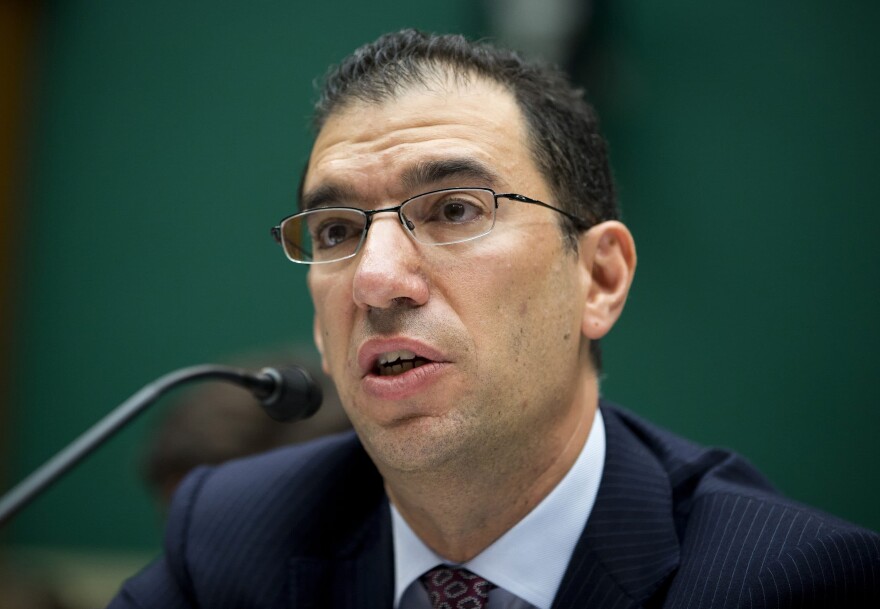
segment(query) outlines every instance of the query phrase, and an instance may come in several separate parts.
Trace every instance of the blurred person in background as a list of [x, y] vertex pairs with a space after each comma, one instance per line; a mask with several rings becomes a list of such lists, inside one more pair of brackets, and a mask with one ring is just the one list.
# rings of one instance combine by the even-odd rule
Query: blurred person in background
[[74, 606], [62, 601], [63, 594], [56, 590], [52, 582], [47, 582], [44, 577], [28, 575], [21, 567], [17, 565], [10, 567], [0, 562], [0, 606], [4, 609], [74, 609]]
[[321, 387], [323, 394], [322, 407], [310, 419], [283, 423], [271, 419], [248, 391], [232, 384], [206, 384], [187, 391], [171, 405], [148, 440], [142, 466], [142, 476], [162, 507], [166, 508], [180, 481], [194, 468], [201, 465], [215, 465], [233, 459], [343, 431], [351, 428], [332, 383], [321, 370], [313, 355], [304, 349], [295, 349], [249, 356], [234, 364], [244, 368], [271, 366], [281, 367], [293, 363], [305, 369]]

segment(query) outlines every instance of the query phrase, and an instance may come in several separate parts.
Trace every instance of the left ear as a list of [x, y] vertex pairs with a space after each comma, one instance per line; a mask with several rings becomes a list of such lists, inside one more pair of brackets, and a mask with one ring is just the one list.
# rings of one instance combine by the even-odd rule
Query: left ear
[[634, 240], [628, 228], [619, 221], [606, 221], [591, 228], [580, 236], [579, 241], [580, 262], [586, 287], [586, 298], [584, 304], [581, 329], [584, 336], [591, 340], [598, 340], [608, 333], [621, 314], [633, 279], [637, 260]]

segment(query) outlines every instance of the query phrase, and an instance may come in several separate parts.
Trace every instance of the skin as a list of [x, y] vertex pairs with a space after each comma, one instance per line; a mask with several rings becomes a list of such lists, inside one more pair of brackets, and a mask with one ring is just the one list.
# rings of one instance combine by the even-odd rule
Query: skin
[[[415, 532], [438, 554], [458, 563], [472, 559], [534, 508], [568, 472], [588, 437], [598, 403], [598, 383], [589, 361], [589, 342], [606, 334], [621, 313], [635, 268], [635, 248], [629, 231], [620, 222], [604, 222], [581, 235], [577, 253], [565, 246], [556, 213], [544, 208], [501, 200], [494, 231], [478, 240], [446, 246], [423, 245], [410, 238], [394, 213], [376, 215], [360, 254], [349, 260], [309, 267], [308, 284], [316, 309], [314, 332], [326, 372], [333, 378], [352, 423], [384, 479], [388, 495]], [[476, 78], [408, 90], [384, 104], [351, 103], [332, 114], [315, 141], [304, 185], [305, 195], [332, 184], [353, 192], [362, 208], [388, 207], [419, 193], [443, 187], [484, 186], [499, 192], [516, 192], [553, 204], [553, 195], [528, 152], [524, 120], [511, 94], [493, 82]], [[358, 351], [366, 340], [412, 339], [433, 349], [441, 361], [428, 383], [400, 399], [385, 399], [370, 391], [358, 362]], [[494, 172], [481, 184], [472, 176], [453, 176], [427, 183], [413, 183], [403, 177], [420, 163], [453, 158], [474, 160]]]

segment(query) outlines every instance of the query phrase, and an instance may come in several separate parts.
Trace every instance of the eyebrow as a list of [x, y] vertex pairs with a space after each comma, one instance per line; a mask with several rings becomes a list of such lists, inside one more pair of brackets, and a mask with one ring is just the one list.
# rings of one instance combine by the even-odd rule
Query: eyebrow
[[301, 196], [300, 206], [300, 210], [304, 211], [320, 207], [324, 207], [338, 205], [346, 201], [358, 201], [358, 196], [356, 192], [353, 188], [337, 183], [331, 183], [324, 184], [313, 190]]
[[405, 170], [400, 181], [409, 192], [455, 178], [459, 180], [469, 180], [473, 182], [458, 184], [462, 186], [476, 186], [493, 185], [498, 182], [499, 178], [495, 172], [481, 162], [471, 158], [461, 157], [463, 158], [455, 158], [421, 161], [414, 166]]
[[[406, 191], [411, 193], [440, 183], [455, 179], [464, 182], [458, 186], [483, 186], [496, 184], [499, 180], [498, 174], [482, 163], [474, 159], [463, 157], [422, 161], [404, 170], [400, 180]], [[358, 201], [359, 195], [353, 187], [337, 182], [328, 182], [301, 196], [300, 207], [301, 211], [322, 207], [334, 206], [346, 202]]]

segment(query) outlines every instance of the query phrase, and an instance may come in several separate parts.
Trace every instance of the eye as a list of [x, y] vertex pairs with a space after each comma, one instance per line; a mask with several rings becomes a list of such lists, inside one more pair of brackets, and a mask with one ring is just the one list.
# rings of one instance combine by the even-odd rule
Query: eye
[[470, 223], [482, 219], [487, 213], [486, 204], [478, 198], [462, 193], [456, 193], [434, 200], [423, 213], [422, 222], [435, 222], [451, 224], [459, 224]]
[[440, 214], [443, 220], [451, 222], [459, 222], [468, 221], [473, 216], [474, 212], [473, 206], [469, 206], [463, 202], [457, 201], [451, 201], [442, 203]]
[[321, 221], [312, 233], [312, 241], [319, 249], [327, 249], [335, 247], [351, 239], [358, 239], [362, 230], [362, 223], [357, 223], [345, 218], [329, 218]]

